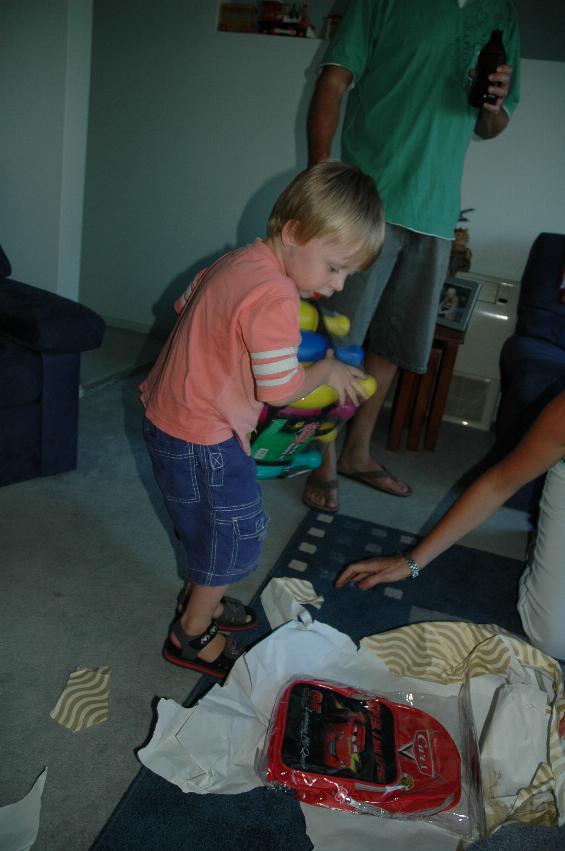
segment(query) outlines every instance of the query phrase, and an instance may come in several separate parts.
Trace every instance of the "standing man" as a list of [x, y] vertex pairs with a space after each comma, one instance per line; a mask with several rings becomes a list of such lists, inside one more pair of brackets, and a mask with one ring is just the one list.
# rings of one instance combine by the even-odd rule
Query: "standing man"
[[[324, 59], [308, 115], [309, 165], [329, 158], [345, 95], [349, 92], [342, 134], [342, 159], [359, 167], [375, 179], [385, 206], [386, 238], [380, 256], [368, 273], [359, 273], [343, 292], [332, 297], [329, 305], [351, 319], [351, 342], [365, 345], [365, 370], [377, 379], [377, 393], [357, 409], [338, 463], [333, 444], [329, 444], [322, 466], [307, 478], [303, 499], [310, 507], [337, 511], [337, 472], [392, 495], [409, 496], [412, 489], [371, 457], [370, 442], [381, 408], [399, 366], [420, 374], [426, 373], [442, 286], [445, 281], [454, 229], [460, 211], [460, 188], [465, 154], [473, 134], [487, 140], [504, 131], [519, 100], [519, 36], [515, 8], [511, 0], [351, 0]], [[479, 110], [468, 105], [467, 99], [478, 54], [495, 29], [502, 30], [508, 61], [489, 76], [495, 103], [487, 103]], [[485, 174], [484, 180], [496, 179], [496, 174]]]

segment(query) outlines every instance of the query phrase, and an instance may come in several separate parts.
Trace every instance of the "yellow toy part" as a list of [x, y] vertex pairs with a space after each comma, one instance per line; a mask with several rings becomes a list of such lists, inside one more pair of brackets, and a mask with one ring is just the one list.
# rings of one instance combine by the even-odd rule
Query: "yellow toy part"
[[312, 304], [300, 299], [299, 312], [299, 318], [300, 330], [316, 332], [319, 328], [322, 333], [325, 329], [331, 334], [337, 337], [341, 337], [347, 335], [350, 329], [350, 320], [344, 315], [340, 314], [324, 313], [323, 322], [320, 324], [320, 315], [316, 307]]
[[326, 330], [331, 334], [337, 337], [345, 336], [349, 333], [350, 327], [350, 320], [345, 315], [339, 314], [324, 314], [323, 321]]
[[311, 331], [315, 332], [317, 330], [319, 322], [319, 314], [316, 308], [311, 303], [301, 300], [300, 299], [299, 312], [300, 329], [304, 331]]
[[338, 434], [338, 428], [333, 428], [332, 430], [326, 433], [316, 435], [316, 440], [323, 443], [329, 443], [333, 442], [336, 438]]
[[[288, 407], [295, 409], [317, 409], [326, 407], [333, 404], [338, 401], [338, 396], [334, 388], [324, 383], [318, 387], [308, 395], [291, 403]], [[359, 379], [355, 382], [363, 391], [366, 399], [374, 394], [377, 386], [376, 381], [372, 376], [368, 375], [365, 379]]]

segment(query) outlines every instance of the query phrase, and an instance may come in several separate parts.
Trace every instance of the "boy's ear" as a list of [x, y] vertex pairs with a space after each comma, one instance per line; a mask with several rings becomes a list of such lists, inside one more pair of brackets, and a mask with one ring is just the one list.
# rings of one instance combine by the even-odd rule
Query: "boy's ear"
[[299, 224], [297, 220], [288, 220], [284, 225], [281, 232], [281, 241], [285, 247], [293, 246], [296, 242], [296, 234]]

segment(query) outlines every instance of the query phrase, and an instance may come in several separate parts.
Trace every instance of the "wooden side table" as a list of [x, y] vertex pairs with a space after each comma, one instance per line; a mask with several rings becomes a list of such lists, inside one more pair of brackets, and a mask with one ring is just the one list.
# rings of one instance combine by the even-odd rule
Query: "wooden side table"
[[436, 324], [433, 344], [426, 372], [423, 376], [400, 368], [387, 445], [387, 449], [395, 452], [399, 449], [403, 430], [408, 429], [407, 448], [414, 451], [419, 449], [422, 431], [427, 418], [424, 442], [424, 448], [433, 451], [436, 445], [458, 349], [465, 339], [465, 333]]

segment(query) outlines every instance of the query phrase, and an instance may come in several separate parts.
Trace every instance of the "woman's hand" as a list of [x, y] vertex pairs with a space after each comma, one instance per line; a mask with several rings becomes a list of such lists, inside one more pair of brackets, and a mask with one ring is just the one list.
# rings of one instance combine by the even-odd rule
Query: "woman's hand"
[[360, 590], [367, 590], [379, 584], [394, 582], [411, 577], [411, 571], [405, 558], [401, 555], [389, 557], [368, 559], [350, 564], [339, 576], [336, 581], [336, 588], [342, 588], [352, 580]]

